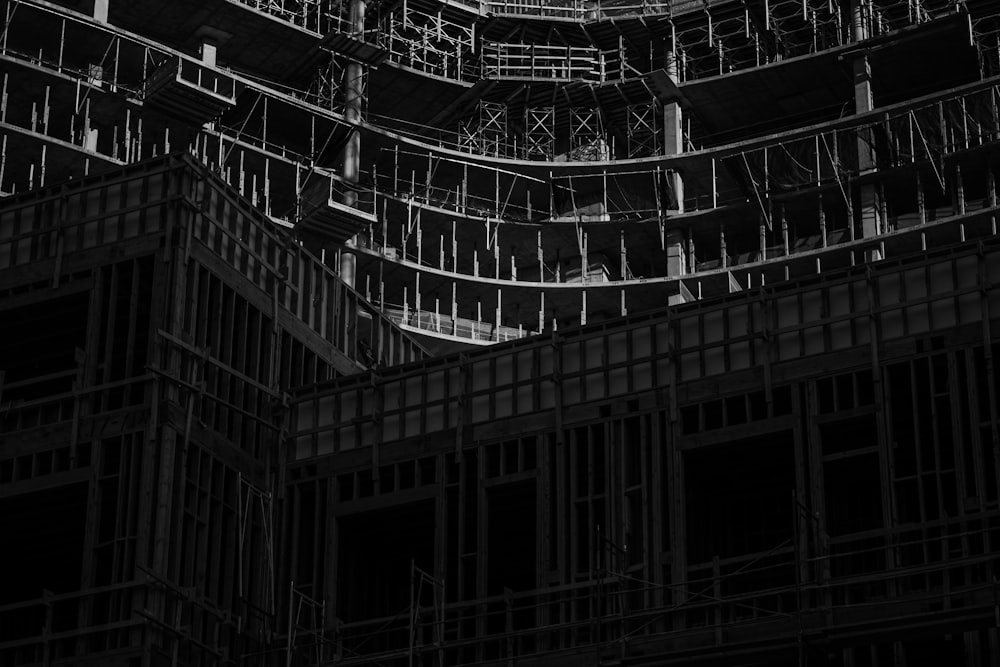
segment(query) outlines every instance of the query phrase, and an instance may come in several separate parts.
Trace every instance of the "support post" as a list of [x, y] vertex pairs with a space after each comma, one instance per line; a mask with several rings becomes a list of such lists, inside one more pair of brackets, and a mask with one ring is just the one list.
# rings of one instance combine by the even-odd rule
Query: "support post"
[[[671, 229], [666, 231], [665, 238], [667, 269], [668, 277], [683, 276], [686, 272], [685, 239], [681, 230], [677, 229]], [[670, 305], [675, 305], [680, 302], [681, 298], [680, 294], [669, 296], [668, 301]]]
[[201, 49], [201, 58], [203, 63], [214, 68], [217, 63], [217, 46], [213, 40], [206, 40], [202, 42]]
[[[878, 194], [875, 184], [860, 185], [860, 216], [862, 238], [876, 237], [881, 231], [882, 223], [878, 203]], [[872, 74], [867, 55], [860, 55], [853, 64], [855, 95], [855, 112], [859, 114], [873, 110]], [[862, 174], [874, 169], [876, 162], [874, 136], [870, 127], [864, 126], [858, 129], [857, 143], [858, 153], [858, 172]], [[878, 251], [872, 251], [873, 259], [877, 259]]]
[[98, 22], [104, 23], [108, 23], [109, 7], [110, 0], [95, 0], [93, 15], [94, 19]]
[[[683, 116], [680, 104], [673, 102], [664, 105], [663, 115], [664, 133], [664, 155], [681, 155], [684, 151], [683, 128], [682, 124]], [[668, 169], [665, 174], [666, 185], [670, 190], [672, 201], [664, 201], [661, 206], [666, 209], [673, 209], [680, 213], [684, 210], [683, 184], [680, 173], [672, 169]], [[715, 187], [713, 181], [713, 193]]]
[[[360, 123], [364, 104], [364, 67], [360, 62], [352, 60], [347, 64], [347, 87], [345, 105], [345, 120], [355, 126]], [[360, 132], [353, 128], [344, 151], [343, 176], [347, 185], [343, 197], [343, 204], [353, 207], [357, 205], [357, 192], [351, 187], [360, 181]], [[351, 287], [355, 285], [356, 255], [349, 250], [357, 245], [356, 237], [345, 242], [346, 250], [341, 254], [340, 274], [343, 281]], [[363, 33], [366, 4], [365, 0], [352, 0], [350, 8], [350, 21], [352, 31], [357, 34]]]

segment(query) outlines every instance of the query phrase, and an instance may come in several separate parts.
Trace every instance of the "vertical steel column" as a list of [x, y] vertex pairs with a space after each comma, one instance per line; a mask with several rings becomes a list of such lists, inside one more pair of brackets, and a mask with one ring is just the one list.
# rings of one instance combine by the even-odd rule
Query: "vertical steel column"
[[[361, 63], [352, 59], [347, 66], [345, 112], [345, 118], [348, 122], [355, 125], [361, 122], [365, 98], [364, 83], [365, 72]], [[360, 132], [353, 128], [344, 151], [343, 177], [348, 186], [359, 183], [360, 177]], [[340, 266], [340, 275], [343, 281], [353, 288], [355, 284], [356, 256], [349, 250], [357, 245], [356, 236], [345, 243], [346, 249], [341, 253]], [[352, 0], [350, 8], [350, 23], [352, 32], [358, 35], [363, 35], [366, 4], [365, 0]], [[343, 203], [353, 208], [357, 203], [357, 192], [349, 186], [343, 194]]]
[[103, 23], [107, 23], [108, 21], [109, 6], [110, 0], [95, 0], [93, 16], [96, 21]]
[[[876, 236], [881, 233], [883, 222], [880, 218], [878, 196], [874, 184], [867, 184], [860, 187], [861, 210], [860, 211], [862, 236], [866, 238]], [[871, 111], [874, 107], [873, 100], [871, 68], [867, 56], [863, 55], [855, 60], [853, 66], [856, 114]], [[858, 129], [857, 143], [858, 157], [858, 171], [862, 174], [874, 170], [876, 166], [875, 139], [873, 128], [866, 125]]]
[[[664, 172], [658, 172], [657, 185], [660, 203], [658, 212], [662, 219], [669, 212], [683, 212], [683, 184], [680, 173], [675, 170], [669, 169]], [[680, 105], [675, 102], [663, 104], [663, 149], [665, 155], [681, 155], [684, 151], [682, 113]], [[671, 229], [666, 232], [663, 238], [663, 243], [666, 254], [668, 276], [677, 276], [685, 274], [685, 240], [682, 231], [678, 229]], [[672, 295], [669, 302], [673, 304], [681, 302], [680, 295]]]

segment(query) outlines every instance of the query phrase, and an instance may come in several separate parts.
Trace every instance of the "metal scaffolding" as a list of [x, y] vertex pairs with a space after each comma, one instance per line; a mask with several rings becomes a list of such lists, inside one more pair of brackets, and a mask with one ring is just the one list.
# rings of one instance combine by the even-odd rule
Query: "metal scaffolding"
[[662, 154], [661, 124], [659, 120], [660, 107], [655, 101], [648, 104], [629, 105], [627, 119], [628, 157], [632, 158], [658, 155]]
[[[445, 621], [445, 582], [432, 576], [411, 561], [410, 590], [408, 660], [410, 667], [412, 667], [429, 645], [437, 648], [438, 664], [444, 665]], [[429, 609], [425, 605], [425, 584], [430, 590], [430, 602]]]
[[476, 115], [470, 120], [459, 124], [459, 146], [464, 150], [497, 157], [505, 157], [508, 153], [508, 122], [507, 105], [480, 100], [477, 106]]
[[326, 603], [315, 599], [295, 587], [294, 581], [289, 583], [289, 603], [287, 627], [286, 667], [302, 664], [303, 659], [307, 664], [319, 666], [325, 664], [327, 653], [327, 641], [324, 635], [326, 620]]
[[348, 3], [342, 3], [335, 0], [235, 0], [258, 11], [265, 13], [292, 24], [323, 35], [336, 31], [342, 31], [347, 32], [344, 27], [350, 22], [347, 13]]
[[241, 600], [245, 602], [254, 601], [266, 619], [274, 616], [275, 608], [275, 575], [273, 514], [271, 493], [260, 489], [240, 473], [238, 477], [239, 483], [238, 528], [239, 558], [238, 562], [239, 590]]
[[475, 28], [473, 24], [455, 22], [445, 17], [441, 11], [431, 13], [420, 10], [404, 2], [381, 17], [380, 28], [380, 40], [383, 46], [388, 49], [388, 57], [391, 62], [413, 68], [429, 74], [459, 80], [466, 79], [474, 62], [472, 56], [475, 46]]
[[555, 108], [551, 107], [525, 108], [524, 159], [551, 159], [555, 152]]
[[346, 63], [342, 62], [342, 57], [330, 51], [328, 60], [318, 67], [311, 82], [306, 96], [309, 101], [322, 108], [340, 113], [344, 113], [346, 88]]
[[598, 109], [579, 107], [572, 107], [570, 111], [570, 144], [569, 159], [583, 161], [606, 160], [609, 153], [601, 115]]

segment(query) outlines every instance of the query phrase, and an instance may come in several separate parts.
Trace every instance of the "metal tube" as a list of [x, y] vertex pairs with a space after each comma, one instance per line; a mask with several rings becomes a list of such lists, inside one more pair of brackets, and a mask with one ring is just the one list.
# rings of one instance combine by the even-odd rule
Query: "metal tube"
[[[351, 61], [347, 66], [347, 85], [345, 105], [345, 119], [353, 125], [361, 122], [364, 104], [364, 70], [361, 62]], [[351, 133], [344, 150], [343, 173], [344, 180], [347, 185], [343, 197], [343, 204], [352, 207], [357, 205], [357, 191], [350, 186], [358, 183], [360, 179], [360, 132], [355, 128]], [[356, 257], [354, 253], [349, 251], [341, 253], [340, 268], [340, 278], [351, 287], [355, 286]], [[352, 0], [350, 11], [351, 31], [356, 34], [362, 34], [364, 29], [364, 21], [366, 5], [365, 0]], [[344, 243], [347, 248], [355, 247], [358, 239], [355, 237]]]

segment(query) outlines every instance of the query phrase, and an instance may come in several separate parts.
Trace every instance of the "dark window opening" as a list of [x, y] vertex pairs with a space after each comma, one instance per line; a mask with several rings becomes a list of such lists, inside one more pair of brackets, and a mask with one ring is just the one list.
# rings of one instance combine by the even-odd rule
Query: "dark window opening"
[[779, 432], [723, 445], [695, 450], [686, 455], [687, 526], [689, 542], [689, 559], [692, 564], [709, 562], [714, 555], [724, 558], [770, 550], [789, 540], [793, 536], [792, 499], [795, 482], [791, 432]]
[[[56, 594], [78, 591], [81, 586], [88, 489], [88, 484], [72, 484], [44, 491], [13, 496], [0, 500], [0, 533], [5, 537], [0, 555], [0, 604], [41, 598], [44, 590]], [[45, 624], [44, 609], [41, 605], [0, 615], [0, 641], [36, 635]], [[53, 629], [66, 629], [76, 626], [77, 612], [75, 604], [61, 604], [54, 607]]]
[[429, 574], [433, 574], [434, 538], [434, 504], [429, 500], [390, 509], [353, 515], [339, 519], [338, 616], [346, 622], [383, 617], [391, 617], [403, 611], [401, 618], [405, 621], [410, 595], [411, 562]]

